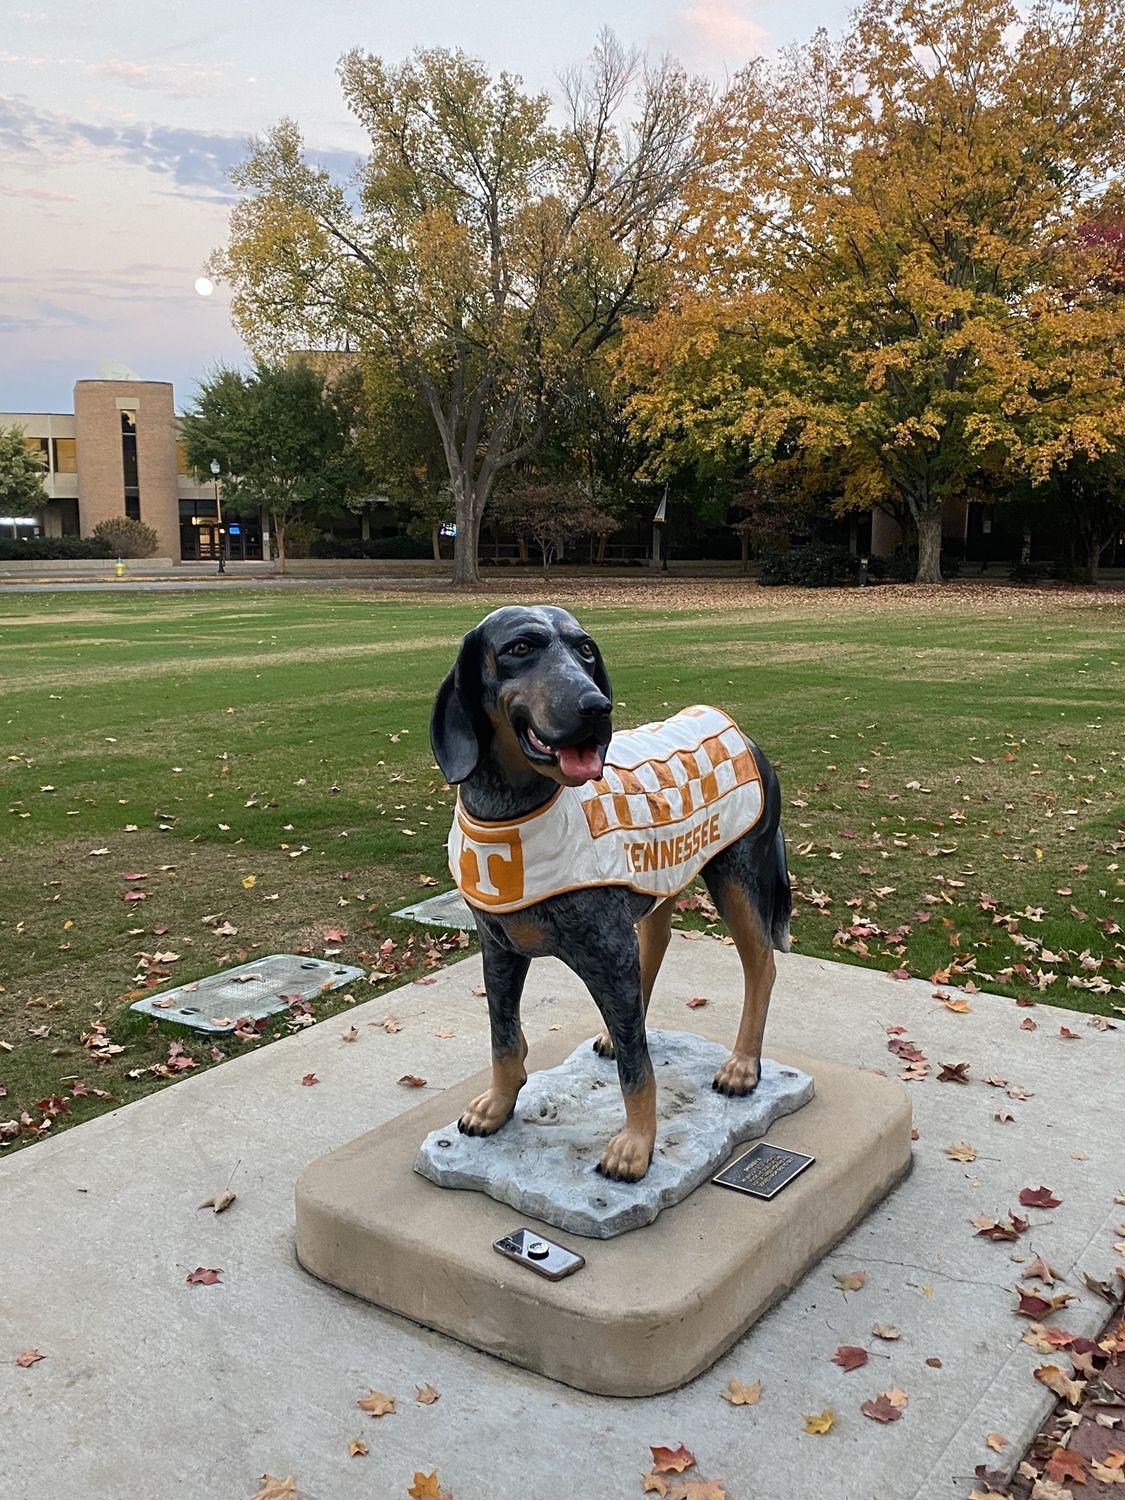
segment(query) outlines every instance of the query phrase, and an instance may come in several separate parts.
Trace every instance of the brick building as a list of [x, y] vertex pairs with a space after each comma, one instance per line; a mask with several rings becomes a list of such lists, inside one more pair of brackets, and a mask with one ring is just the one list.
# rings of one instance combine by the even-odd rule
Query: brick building
[[[74, 413], [0, 413], [0, 428], [21, 426], [27, 445], [43, 455], [46, 502], [34, 516], [0, 516], [0, 536], [89, 536], [100, 520], [129, 515], [152, 527], [158, 536], [157, 555], [183, 561], [218, 558], [220, 538], [221, 481], [201, 483], [190, 471], [181, 442], [171, 383], [133, 380], [79, 380], [74, 387]], [[260, 521], [224, 519], [226, 553], [234, 559], [262, 558], [263, 535]]]

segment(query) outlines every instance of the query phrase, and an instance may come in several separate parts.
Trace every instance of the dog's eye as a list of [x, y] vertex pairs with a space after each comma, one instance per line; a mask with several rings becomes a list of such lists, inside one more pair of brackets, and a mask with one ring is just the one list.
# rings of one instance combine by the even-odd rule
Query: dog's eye
[[530, 654], [532, 648], [529, 642], [523, 641], [516, 641], [506, 648], [506, 654], [518, 657], [525, 657]]
[[593, 660], [595, 656], [595, 649], [592, 641], [586, 640], [578, 644], [577, 650], [580, 656], [587, 660]]

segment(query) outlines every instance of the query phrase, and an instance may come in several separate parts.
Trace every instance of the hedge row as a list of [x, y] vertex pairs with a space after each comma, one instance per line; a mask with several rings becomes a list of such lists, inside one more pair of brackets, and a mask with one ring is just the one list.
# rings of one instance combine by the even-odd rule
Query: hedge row
[[102, 559], [115, 557], [117, 554], [109, 541], [92, 538], [62, 537], [41, 537], [24, 540], [0, 539], [0, 561], [11, 561], [24, 560], [32, 561]]

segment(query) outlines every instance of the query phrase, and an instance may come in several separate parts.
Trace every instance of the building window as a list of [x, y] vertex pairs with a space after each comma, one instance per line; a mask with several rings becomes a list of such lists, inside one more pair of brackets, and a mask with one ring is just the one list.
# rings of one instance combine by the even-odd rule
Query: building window
[[54, 449], [54, 471], [59, 474], [77, 474], [76, 439], [63, 437], [53, 439]]
[[41, 458], [44, 470], [48, 469], [49, 461], [49, 442], [47, 438], [24, 436], [24, 444], [30, 452]]
[[129, 410], [121, 410], [122, 453], [124, 484], [124, 503], [126, 516], [136, 520], [140, 519], [140, 504], [136, 425], [136, 412]]
[[183, 440], [178, 440], [175, 445], [176, 457], [176, 474], [183, 477], [192, 477], [194, 472], [188, 460], [186, 444]]

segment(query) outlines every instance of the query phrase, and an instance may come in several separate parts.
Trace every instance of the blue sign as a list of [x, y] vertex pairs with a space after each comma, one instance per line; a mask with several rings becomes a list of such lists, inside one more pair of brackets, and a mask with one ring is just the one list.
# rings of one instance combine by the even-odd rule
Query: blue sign
[[235, 524], [228, 527], [228, 533], [231, 535], [240, 535], [240, 525]]

